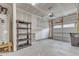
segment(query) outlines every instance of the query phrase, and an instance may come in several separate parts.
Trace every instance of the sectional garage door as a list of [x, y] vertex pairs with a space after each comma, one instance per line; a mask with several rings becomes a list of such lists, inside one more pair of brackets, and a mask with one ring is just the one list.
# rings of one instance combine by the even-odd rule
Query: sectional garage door
[[62, 27], [61, 18], [57, 18], [59, 19], [56, 19], [52, 22], [54, 22], [53, 25], [53, 38], [56, 39], [62, 40], [63, 38], [63, 32], [61, 31], [63, 31]]
[[76, 32], [77, 31], [76, 27], [77, 19], [77, 15], [75, 14], [61, 18], [58, 18], [54, 20], [53, 21], [53, 27], [52, 25], [53, 29], [53, 38], [59, 40], [67, 41], [70, 42], [70, 33], [72, 32]]

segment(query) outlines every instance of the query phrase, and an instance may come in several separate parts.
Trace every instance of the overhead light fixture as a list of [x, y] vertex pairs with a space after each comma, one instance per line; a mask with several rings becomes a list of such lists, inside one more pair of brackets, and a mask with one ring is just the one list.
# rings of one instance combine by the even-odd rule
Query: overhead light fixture
[[37, 3], [32, 3], [33, 6], [37, 5], [35, 4]]

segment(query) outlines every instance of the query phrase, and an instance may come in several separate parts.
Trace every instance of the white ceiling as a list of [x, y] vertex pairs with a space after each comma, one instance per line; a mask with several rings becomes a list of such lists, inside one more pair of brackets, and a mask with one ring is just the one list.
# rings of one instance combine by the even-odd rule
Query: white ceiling
[[[25, 3], [20, 3], [16, 5], [18, 6], [16, 7], [19, 7], [26, 10], [27, 11], [34, 14], [41, 16], [47, 16], [49, 14], [47, 13], [53, 12], [54, 16], [56, 17], [63, 16], [67, 15], [71, 13], [77, 12], [77, 8], [78, 8], [77, 4], [73, 3], [38, 3], [34, 6], [31, 5], [31, 3], [26, 4], [28, 3], [23, 4]], [[52, 10], [49, 9], [50, 7], [51, 9]]]
[[38, 9], [38, 7], [33, 6], [30, 4], [26, 4], [22, 3], [24, 4], [20, 3], [22, 4], [17, 4], [17, 8], [18, 7], [27, 11], [28, 12], [35, 14], [39, 16], [41, 16], [45, 15], [45, 12], [42, 11]]

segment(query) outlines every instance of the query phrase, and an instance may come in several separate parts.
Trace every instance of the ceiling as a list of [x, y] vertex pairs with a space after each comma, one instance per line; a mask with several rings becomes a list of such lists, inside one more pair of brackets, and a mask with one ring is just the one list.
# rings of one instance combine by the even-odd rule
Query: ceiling
[[16, 5], [18, 6], [17, 7], [21, 8], [27, 11], [36, 15], [44, 17], [42, 16], [48, 16], [48, 14], [52, 12], [54, 15], [54, 17], [58, 17], [67, 15], [78, 11], [76, 10], [79, 9], [78, 6], [78, 4], [74, 3], [38, 3], [35, 5], [30, 4], [32, 3], [20, 3]]

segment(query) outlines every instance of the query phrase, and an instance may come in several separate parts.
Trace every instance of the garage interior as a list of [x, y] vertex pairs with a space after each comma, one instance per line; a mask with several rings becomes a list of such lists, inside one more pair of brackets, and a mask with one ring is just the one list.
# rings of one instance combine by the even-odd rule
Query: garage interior
[[77, 3], [0, 3], [0, 34], [1, 32], [0, 37], [0, 55], [7, 56], [74, 56], [72, 55], [78, 56], [79, 54], [79, 50], [78, 52], [79, 48], [79, 6], [78, 8], [79, 4]]

